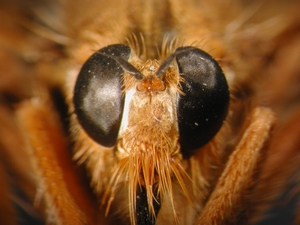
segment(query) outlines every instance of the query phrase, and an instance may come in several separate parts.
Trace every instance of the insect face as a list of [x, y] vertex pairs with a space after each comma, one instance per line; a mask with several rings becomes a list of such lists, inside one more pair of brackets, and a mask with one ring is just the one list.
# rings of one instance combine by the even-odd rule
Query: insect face
[[148, 224], [156, 223], [154, 219], [157, 214], [161, 205], [161, 199], [165, 196], [169, 196], [173, 207], [172, 184], [174, 180], [178, 182], [186, 196], [190, 197], [185, 187], [185, 176], [188, 176], [183, 165], [183, 158], [188, 158], [198, 149], [209, 141], [217, 132], [220, 128], [226, 115], [229, 99], [229, 93], [227, 84], [221, 68], [213, 58], [201, 50], [194, 47], [180, 47], [161, 64], [155, 60], [141, 61], [127, 45], [118, 44], [109, 46], [99, 50], [89, 58], [80, 71], [75, 87], [74, 96], [75, 111], [79, 122], [87, 134], [95, 141], [105, 147], [114, 147], [117, 161], [109, 186], [111, 193], [104, 196], [114, 195], [114, 191], [118, 185], [122, 184], [128, 187], [129, 208], [132, 221], [145, 224], [141, 221], [153, 221]]

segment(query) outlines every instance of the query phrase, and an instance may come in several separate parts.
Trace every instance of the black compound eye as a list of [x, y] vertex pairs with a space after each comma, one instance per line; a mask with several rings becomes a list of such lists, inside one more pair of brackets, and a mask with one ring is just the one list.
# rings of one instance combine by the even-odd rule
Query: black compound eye
[[126, 65], [132, 51], [128, 45], [116, 44], [101, 49], [92, 55], [84, 64], [78, 76], [74, 91], [74, 100], [75, 110], [79, 122], [88, 135], [94, 140], [100, 144], [107, 147], [112, 147], [116, 142], [123, 112], [124, 99], [121, 92], [122, 86], [121, 76], [125, 71], [118, 61], [120, 59]]
[[180, 73], [185, 81], [181, 83], [184, 95], [180, 95], [177, 107], [178, 123], [179, 127], [181, 150], [184, 157], [189, 157], [196, 150], [211, 140], [218, 131], [222, 125], [227, 113], [229, 102], [229, 91], [226, 79], [218, 63], [207, 53], [199, 49], [192, 47], [183, 47], [176, 49], [174, 54], [178, 67]]

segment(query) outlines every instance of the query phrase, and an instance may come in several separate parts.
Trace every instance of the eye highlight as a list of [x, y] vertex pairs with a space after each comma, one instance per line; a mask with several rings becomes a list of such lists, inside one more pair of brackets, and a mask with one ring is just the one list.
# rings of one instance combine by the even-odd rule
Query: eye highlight
[[[117, 44], [106, 47], [93, 54], [84, 64], [78, 76], [74, 91], [74, 105], [78, 120], [82, 127], [93, 140], [106, 147], [111, 147], [115, 145], [120, 125], [123, 110], [124, 100], [121, 91], [122, 85], [121, 76], [125, 70], [129, 70], [132, 68], [126, 68], [126, 63], [129, 58], [132, 50], [126, 45]], [[122, 67], [118, 61], [121, 61], [125, 66]], [[132, 73], [136, 72], [134, 69]]]
[[[75, 112], [82, 127], [91, 138], [102, 146], [109, 147], [117, 146], [115, 150], [115, 156], [119, 161], [110, 184], [113, 190], [121, 183], [119, 174], [124, 172], [129, 181], [129, 196], [130, 202], [136, 202], [128, 208], [132, 213], [131, 220], [136, 219], [139, 224], [156, 224], [155, 218], [160, 210], [162, 197], [171, 191], [170, 184], [173, 175], [178, 181], [185, 195], [189, 198], [183, 183], [184, 172], [182, 166], [176, 161], [189, 157], [198, 149], [205, 144], [218, 132], [226, 116], [229, 102], [229, 91], [225, 77], [219, 65], [210, 55], [199, 49], [190, 46], [178, 48], [161, 64], [156, 60], [138, 61], [129, 46], [120, 44], [106, 47], [99, 50], [88, 59], [83, 66], [78, 76], [74, 91], [74, 98]], [[133, 77], [128, 89], [128, 79], [122, 78], [125, 72]], [[181, 81], [180, 87], [173, 87]], [[170, 77], [175, 78], [171, 82]], [[105, 194], [106, 198], [110, 194]]]
[[[208, 142], [215, 135], [222, 125], [227, 113], [229, 102], [229, 92], [227, 83], [221, 68], [218, 64], [209, 54], [195, 47], [188, 46], [179, 48], [164, 61], [158, 69], [156, 75], [158, 77], [162, 77], [170, 65], [175, 61], [178, 67], [178, 70], [184, 81], [181, 84], [183, 95], [179, 95], [177, 105], [177, 112], [179, 132], [179, 139], [183, 156], [188, 158], [196, 150]], [[116, 44], [101, 49], [92, 55], [84, 64], [78, 76], [75, 87], [74, 94], [74, 100], [75, 110], [79, 122], [83, 128], [91, 138], [103, 146], [107, 147], [111, 147], [115, 145], [117, 139], [122, 117], [124, 104], [124, 96], [122, 96], [122, 76], [125, 71], [133, 76], [137, 81], [143, 79], [144, 75], [128, 62], [130, 56], [132, 52], [129, 46], [121, 44]]]
[[189, 157], [196, 150], [211, 140], [218, 131], [222, 125], [227, 113], [229, 102], [229, 91], [226, 79], [218, 63], [207, 53], [199, 49], [187, 46], [179, 48], [173, 53], [177, 63], [179, 71], [184, 80], [181, 84], [182, 90], [184, 94], [179, 96], [177, 108], [177, 113], [179, 129], [179, 135], [181, 147], [181, 151], [184, 157]]

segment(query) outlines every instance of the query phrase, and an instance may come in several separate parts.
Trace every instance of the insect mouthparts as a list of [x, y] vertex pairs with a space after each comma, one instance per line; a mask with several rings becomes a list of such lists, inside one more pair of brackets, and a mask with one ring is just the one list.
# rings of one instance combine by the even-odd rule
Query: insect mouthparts
[[153, 225], [160, 210], [166, 200], [173, 210], [174, 218], [178, 217], [174, 205], [173, 192], [173, 182], [180, 186], [183, 194], [192, 203], [191, 196], [186, 187], [186, 183], [190, 175], [186, 172], [183, 163], [183, 159], [188, 159], [198, 149], [211, 140], [220, 128], [227, 113], [229, 94], [227, 83], [221, 68], [213, 58], [202, 50], [189, 46], [179, 48], [160, 64], [157, 60], [148, 60], [144, 63], [136, 57], [129, 46], [118, 44], [105, 47], [91, 56], [83, 66], [78, 76], [74, 93], [74, 100], [75, 110], [79, 122], [85, 131], [91, 138], [102, 146], [109, 147], [115, 146], [113, 176], [107, 177], [109, 181], [103, 198], [109, 209], [118, 187], [127, 188], [131, 223], [142, 225]]

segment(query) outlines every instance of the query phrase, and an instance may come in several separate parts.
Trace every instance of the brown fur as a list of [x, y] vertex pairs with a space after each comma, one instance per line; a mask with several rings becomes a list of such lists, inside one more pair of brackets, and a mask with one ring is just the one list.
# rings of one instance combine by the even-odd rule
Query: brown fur
[[[276, 214], [280, 217], [280, 209], [289, 207], [296, 212], [282, 223], [300, 224], [299, 198], [293, 206], [290, 199], [299, 196], [299, 151], [300, 147], [299, 138], [300, 54], [300, 20], [299, 15], [300, 1], [269, 1], [265, 3], [258, 1], [199, 1], [134, 1], [95, 1], [17, 1], [1, 0], [0, 43], [0, 94], [1, 118], [0, 148], [1, 158], [0, 183], [4, 184], [0, 193], [1, 203], [0, 224], [18, 224], [17, 220], [10, 219], [19, 213], [14, 207], [13, 203], [24, 208], [29, 218], [47, 220], [48, 224], [116, 224], [122, 222], [128, 225], [134, 209], [129, 209], [128, 202], [134, 203], [133, 191], [116, 185], [125, 181], [132, 162], [137, 159], [133, 153], [128, 159], [114, 155], [113, 151], [99, 147], [77, 124], [72, 103], [72, 89], [81, 66], [90, 55], [100, 48], [115, 43], [129, 43], [144, 64], [149, 59], [161, 60], [168, 56], [177, 46], [194, 45], [206, 51], [218, 60], [227, 78], [231, 93], [230, 108], [226, 122], [215, 138], [187, 161], [178, 156], [178, 164], [162, 168], [159, 178], [167, 182], [161, 191], [165, 193], [162, 208], [157, 218], [157, 224], [214, 224], [245, 224], [272, 223], [270, 219]], [[169, 84], [179, 92], [178, 80], [174, 81], [170, 78]], [[152, 185], [154, 177], [144, 174], [148, 183]], [[151, 161], [167, 156], [149, 155]], [[172, 168], [176, 178], [164, 173]], [[270, 131], [274, 118], [273, 113], [277, 118], [276, 126]], [[70, 117], [61, 99], [68, 103]], [[132, 189], [139, 180], [130, 179]], [[14, 191], [16, 187], [23, 192], [22, 197]], [[124, 145], [135, 138], [129, 135]], [[146, 168], [146, 161], [136, 161]], [[165, 197], [173, 191], [173, 198]], [[150, 167], [145, 173], [154, 169]], [[131, 80], [129, 86], [135, 83]]]

